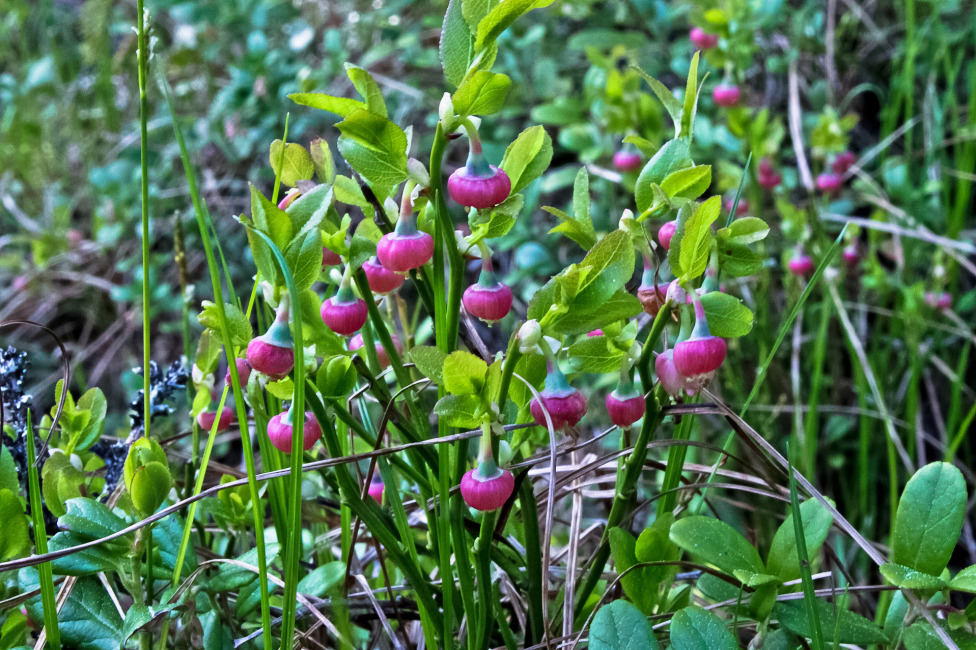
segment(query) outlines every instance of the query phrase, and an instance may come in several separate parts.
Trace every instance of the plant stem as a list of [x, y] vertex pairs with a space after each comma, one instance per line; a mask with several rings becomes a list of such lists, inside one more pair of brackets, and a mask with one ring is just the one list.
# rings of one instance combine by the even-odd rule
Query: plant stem
[[646, 411], [641, 429], [632, 452], [625, 460], [621, 479], [618, 483], [608, 519], [602, 535], [601, 542], [582, 584], [577, 591], [575, 613], [579, 615], [600, 578], [610, 554], [609, 539], [610, 530], [621, 522], [631, 509], [631, 499], [635, 492], [637, 479], [640, 475], [647, 456], [647, 447], [663, 416], [655, 391], [649, 391], [649, 387], [653, 385], [653, 377], [650, 371], [651, 352], [655, 346], [670, 316], [671, 308], [666, 304], [658, 313], [652, 325], [637, 365], [643, 389], [646, 395]]
[[140, 110], [140, 154], [141, 176], [141, 234], [142, 280], [143, 350], [143, 435], [149, 437], [151, 414], [150, 349], [150, 290], [149, 286], [150, 256], [149, 237], [150, 237], [148, 173], [148, 108], [147, 95], [148, 49], [145, 26], [145, 11], [144, 0], [137, 0], [137, 39], [139, 104]]
[[[47, 538], [43, 514], [43, 504], [36, 460], [35, 442], [30, 410], [28, 410], [25, 430], [28, 466], [29, 502], [33, 526], [36, 555], [42, 555], [48, 553]], [[57, 649], [61, 647], [54, 590], [52, 566], [49, 561], [38, 565], [38, 575], [42, 599], [44, 623], [48, 641], [51, 647]]]

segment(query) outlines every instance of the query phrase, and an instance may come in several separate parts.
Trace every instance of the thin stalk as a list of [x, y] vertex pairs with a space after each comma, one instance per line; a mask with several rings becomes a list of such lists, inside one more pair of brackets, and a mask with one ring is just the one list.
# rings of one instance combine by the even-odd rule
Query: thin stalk
[[150, 289], [149, 285], [150, 257], [149, 239], [150, 235], [148, 172], [148, 113], [147, 90], [148, 60], [148, 46], [145, 27], [146, 12], [143, 0], [137, 0], [138, 79], [140, 116], [141, 211], [142, 296], [143, 334], [143, 385], [144, 394], [143, 435], [149, 438], [151, 414], [150, 350]]
[[813, 371], [811, 376], [809, 402], [803, 429], [804, 435], [802, 456], [804, 471], [811, 478], [815, 477], [816, 459], [818, 447], [819, 418], [817, 413], [822, 390], [822, 383], [826, 358], [827, 338], [831, 315], [831, 304], [830, 300], [824, 300], [821, 304], [820, 318], [813, 355]]
[[[224, 303], [223, 293], [209, 233], [210, 216], [202, 204], [193, 169], [166, 80], [160, 76], [159, 83], [171, 114], [175, 136], [177, 140], [204, 250], [206, 255], [220, 325], [222, 341], [231, 374], [239, 423], [247, 423], [247, 415]], [[264, 509], [255, 478], [256, 474], [253, 451], [250, 438], [245, 431], [241, 438], [253, 515], [258, 561], [263, 643], [265, 650], [271, 650], [271, 626], [264, 531]], [[176, 564], [176, 571], [181, 571], [182, 561]], [[296, 353], [296, 365], [300, 357], [300, 348]], [[189, 526], [193, 523], [189, 518], [184, 526]], [[180, 577], [175, 575], [174, 586]]]
[[[47, 537], [43, 514], [43, 504], [36, 460], [35, 442], [30, 410], [28, 410], [25, 433], [27, 446], [28, 464], [29, 502], [33, 524], [36, 555], [43, 555], [48, 552]], [[61, 648], [54, 589], [52, 567], [50, 561], [37, 565], [42, 599], [44, 624], [48, 641], [51, 647], [57, 649]]]
[[793, 519], [795, 542], [804, 596], [804, 602], [811, 625], [812, 640], [814, 650], [824, 650], [824, 644], [812, 577], [797, 489], [795, 474], [793, 470], [792, 455], [792, 450], [787, 443], [790, 496], [791, 510]]
[[[669, 449], [665, 472], [660, 491], [662, 496], [657, 505], [657, 516], [661, 517], [668, 513], [673, 511], [676, 505], [678, 494], [678, 488], [688, 448], [686, 444], [672, 445]], [[694, 422], [692, 417], [687, 415], [682, 417], [680, 422], [675, 431], [673, 439], [677, 441], [685, 441], [690, 440]], [[689, 399], [689, 403], [696, 403], [697, 397]]]
[[631, 509], [631, 501], [648, 452], [648, 445], [663, 416], [655, 391], [648, 390], [654, 383], [650, 368], [651, 351], [655, 346], [670, 316], [671, 308], [666, 304], [658, 313], [654, 320], [637, 365], [642, 387], [646, 395], [646, 411], [641, 429], [632, 452], [625, 460], [622, 480], [618, 481], [616, 491], [600, 545], [576, 596], [575, 612], [578, 616], [601, 577], [610, 554], [609, 539], [610, 530], [620, 524]]

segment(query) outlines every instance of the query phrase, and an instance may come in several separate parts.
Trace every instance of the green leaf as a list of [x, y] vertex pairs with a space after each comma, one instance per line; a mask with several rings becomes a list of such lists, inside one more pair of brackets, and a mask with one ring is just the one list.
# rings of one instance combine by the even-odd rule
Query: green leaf
[[715, 566], [730, 576], [737, 568], [757, 573], [765, 573], [765, 568], [756, 549], [737, 531], [724, 521], [702, 516], [691, 516], [678, 521], [670, 528], [670, 537], [673, 542], [695, 557]]
[[447, 356], [443, 351], [438, 348], [429, 346], [415, 346], [409, 351], [410, 358], [422, 374], [438, 384], [442, 382], [444, 362]]
[[[944, 650], [946, 646], [929, 623], [922, 621], [918, 621], [906, 629], [903, 637], [903, 641], [905, 650]], [[973, 650], [976, 646], [976, 637], [964, 629], [951, 629], [946, 631], [950, 638], [963, 650]]]
[[457, 86], [461, 83], [464, 76], [470, 66], [473, 53], [473, 35], [463, 15], [462, 0], [450, 0], [445, 15], [440, 37], [439, 54], [445, 77], [450, 84]]
[[28, 523], [29, 519], [25, 513], [24, 508], [17, 493], [8, 489], [0, 489], [0, 519], [3, 523], [3, 533], [0, 537], [0, 562], [5, 562], [9, 560], [27, 555], [31, 547], [31, 542], [28, 530]]
[[541, 125], [537, 125], [524, 130], [507, 148], [499, 167], [504, 170], [509, 177], [512, 185], [511, 194], [515, 194], [544, 173], [551, 161], [553, 153], [551, 138]]
[[388, 117], [387, 109], [379, 86], [368, 71], [358, 66], [348, 63], [344, 63], [347, 75], [352, 82], [359, 93], [365, 100], [366, 108], [369, 112], [384, 118]]
[[321, 394], [326, 397], [337, 398], [348, 396], [355, 387], [357, 380], [357, 372], [350, 357], [343, 355], [335, 355], [324, 360], [316, 373], [316, 384]]
[[898, 506], [892, 533], [892, 550], [891, 561], [923, 573], [938, 575], [944, 570], [960, 536], [966, 507], [967, 493], [964, 479], [960, 471], [949, 463], [937, 462], [924, 466], [908, 481]]
[[[768, 555], [766, 572], [777, 575], [785, 582], [801, 578], [793, 517], [791, 512], [780, 526], [775, 535]], [[809, 499], [800, 504], [800, 509], [808, 558], [816, 557], [828, 534], [833, 521], [833, 515], [816, 499]]]
[[674, 172], [686, 168], [692, 167], [693, 163], [690, 156], [689, 138], [676, 138], [664, 144], [654, 155], [643, 168], [638, 178], [635, 188], [635, 199], [639, 215], [654, 205], [654, 192], [651, 184], [659, 185]]
[[[115, 606], [98, 579], [94, 577], [83, 577], [76, 582], [64, 605], [58, 612], [58, 626], [63, 646], [79, 650], [118, 650], [121, 646], [121, 638], [123, 622]], [[32, 569], [23, 569], [18, 574], [18, 579], [24, 592], [38, 587], [37, 573]], [[39, 595], [26, 604], [32, 620], [43, 621], [42, 608]]]
[[455, 395], [472, 395], [480, 393], [484, 386], [488, 366], [483, 360], [468, 352], [460, 350], [453, 352], [444, 359], [443, 366], [443, 385], [446, 391]]
[[71, 464], [69, 456], [65, 453], [54, 453], [44, 463], [41, 474], [42, 480], [42, 491], [45, 504], [54, 516], [59, 517], [66, 513], [65, 503], [69, 500], [81, 496], [81, 487], [87, 480], [85, 475]]
[[643, 613], [648, 615], [652, 613], [657, 599], [657, 584], [651, 584], [646, 578], [645, 572], [656, 567], [646, 567], [630, 568], [639, 563], [635, 553], [636, 540], [630, 533], [618, 527], [610, 529], [609, 538], [612, 557], [617, 574], [623, 576], [620, 581], [627, 598], [637, 606]]
[[687, 220], [679, 220], [679, 225], [674, 236], [668, 258], [672, 268], [672, 272], [684, 282], [702, 276], [707, 266], [713, 236], [711, 226], [719, 216], [721, 209], [721, 199], [716, 195], [701, 204]]
[[97, 388], [92, 388], [79, 398], [77, 405], [79, 410], [90, 412], [90, 419], [83, 429], [80, 436], [75, 440], [74, 447], [76, 452], [86, 451], [100, 439], [104, 428], [104, 422], [107, 411], [107, 402], [101, 390]]
[[755, 274], [763, 268], [764, 258], [760, 255], [744, 245], [730, 242], [720, 243], [717, 248], [720, 267], [723, 273], [735, 277], [747, 277]]
[[596, 329], [600, 329], [617, 321], [631, 318], [642, 311], [642, 307], [638, 299], [634, 296], [621, 289], [604, 302], [588, 307], [584, 306], [574, 307], [550, 321], [549, 326], [553, 332], [565, 335], [573, 335], [587, 333]]
[[340, 583], [345, 575], [345, 563], [340, 561], [334, 561], [315, 568], [299, 581], [297, 592], [315, 598], [322, 598], [334, 587]]
[[671, 650], [737, 650], [738, 646], [735, 638], [729, 630], [725, 627], [725, 623], [715, 615], [697, 606], [690, 606], [676, 612], [672, 618], [670, 628]]
[[736, 219], [730, 224], [728, 242], [740, 244], [747, 244], [762, 240], [769, 234], [769, 225], [764, 221], [756, 217], [748, 216]]
[[972, 593], [976, 593], [976, 564], [961, 570], [949, 583], [949, 588], [954, 590]]
[[735, 297], [718, 291], [713, 291], [705, 294], [700, 297], [712, 335], [724, 338], [733, 338], [747, 335], [753, 328], [753, 313]]
[[382, 233], [373, 221], [364, 219], [358, 225], [351, 241], [349, 254], [350, 262], [354, 267], [359, 267], [372, 257], [376, 255], [376, 248], [378, 242], [382, 236]]
[[660, 187], [669, 197], [674, 198], [696, 199], [707, 190], [711, 182], [711, 165], [699, 165], [674, 171], [661, 181]]
[[890, 563], [885, 563], [879, 569], [882, 576], [895, 586], [905, 589], [934, 590], [940, 590], [946, 587], [946, 581], [937, 576], [920, 572], [898, 564]]
[[484, 413], [483, 399], [474, 394], [449, 394], [440, 399], [434, 407], [434, 413], [444, 420], [447, 426], [462, 428], [473, 429], [481, 424]]
[[339, 151], [349, 164], [371, 184], [374, 190], [381, 198], [389, 195], [392, 188], [407, 178], [407, 138], [402, 129], [388, 119], [364, 110], [358, 110], [351, 113], [341, 122], [336, 125], [342, 134], [338, 141]]
[[681, 125], [682, 113], [682, 104], [674, 95], [672, 91], [659, 81], [648, 74], [636, 65], [632, 65], [631, 68], [637, 71], [641, 76], [650, 86], [652, 90], [664, 106], [667, 112], [673, 121], [676, 133], [678, 136]]
[[472, 30], [476, 30], [479, 23], [498, 2], [498, 0], [462, 0], [463, 16], [465, 21]]
[[741, 582], [747, 587], [756, 588], [762, 587], [766, 585], [778, 585], [781, 581], [779, 577], [765, 573], [756, 573], [751, 571], [738, 569], [733, 572], [733, 576]]
[[465, 117], [472, 115], [487, 115], [495, 113], [502, 109], [512, 83], [508, 76], [484, 70], [479, 70], [465, 79], [452, 96], [455, 113], [460, 116]]
[[514, 194], [500, 204], [488, 210], [475, 210], [470, 213], [469, 222], [472, 232], [472, 241], [476, 241], [477, 238], [490, 239], [501, 237], [507, 234], [515, 224], [518, 215], [523, 205], [523, 199], [521, 194]]
[[638, 609], [626, 601], [617, 600], [601, 608], [593, 618], [589, 636], [589, 650], [657, 650], [659, 646], [653, 632], [651, 625]]
[[[243, 312], [236, 304], [225, 303], [224, 308], [232, 344], [237, 347], [245, 347], [253, 337], [253, 331], [249, 320]], [[206, 300], [201, 303], [203, 308], [198, 317], [198, 321], [205, 327], [216, 333], [221, 332], [221, 323], [216, 303]]]
[[334, 191], [332, 186], [328, 184], [320, 184], [302, 195], [290, 204], [286, 212], [292, 223], [292, 230], [295, 234], [293, 241], [305, 232], [316, 231], [324, 221], [329, 210], [334, 202]]
[[[842, 609], [835, 614], [835, 605], [817, 598], [815, 605], [818, 609], [818, 617], [823, 627], [825, 637], [840, 643], [859, 644], [868, 644], [887, 643], [888, 639], [880, 627], [858, 614]], [[779, 602], [774, 609], [774, 615], [785, 628], [802, 637], [810, 638], [811, 630], [807, 605], [801, 600]]]
[[679, 136], [683, 136], [689, 139], [692, 137], [694, 121], [697, 108], [697, 104], [699, 88], [697, 81], [697, 75], [699, 59], [699, 52], [695, 52], [692, 59], [687, 80]]
[[588, 337], [570, 346], [569, 351], [572, 363], [573, 372], [602, 373], [611, 373], [619, 370], [624, 352], [616, 347], [610, 344], [606, 337], [600, 336], [596, 337]]
[[477, 33], [474, 45], [475, 51], [480, 51], [492, 43], [512, 24], [522, 15], [533, 9], [547, 7], [555, 0], [506, 0], [493, 8], [478, 24]]
[[595, 245], [580, 263], [580, 267], [586, 267], [591, 270], [579, 284], [573, 305], [591, 307], [605, 302], [628, 282], [634, 273], [635, 258], [634, 249], [629, 234], [620, 230], [615, 230], [607, 235]]
[[562, 233], [580, 245], [585, 251], [593, 247], [597, 240], [596, 234], [591, 221], [590, 212], [589, 179], [585, 167], [581, 167], [578, 172], [574, 184], [573, 206], [574, 216], [568, 215], [563, 211], [548, 207], [542, 208], [564, 222], [551, 229], [549, 233]]
[[321, 138], [314, 138], [310, 144], [309, 149], [316, 175], [321, 183], [328, 184], [333, 184], [336, 173], [335, 165], [330, 146], [328, 142]]
[[294, 187], [299, 180], [308, 180], [312, 178], [315, 170], [311, 156], [307, 150], [299, 144], [295, 143], [284, 144], [281, 139], [276, 139], [271, 144], [269, 157], [272, 169], [276, 175], [280, 177], [282, 183], [289, 186]]
[[[293, 236], [292, 221], [285, 211], [281, 210], [251, 185], [251, 199], [252, 217], [255, 227], [269, 236], [277, 247], [282, 250], [287, 247]], [[266, 271], [259, 266], [262, 275], [268, 279], [275, 278], [275, 285], [283, 283], [283, 278], [280, 283], [278, 281], [281, 275], [276, 264], [272, 260], [270, 250], [265, 242], [264, 246], [270, 271]], [[256, 248], [252, 242], [252, 251]], [[258, 262], [257, 253], [254, 260]], [[260, 240], [260, 236], [255, 238]]]
[[[0, 490], [7, 489], [16, 494], [20, 492], [20, 485], [18, 477], [16, 464], [6, 443], [0, 449]], [[7, 435], [2, 431], [0, 431], [0, 435]]]
[[322, 268], [322, 240], [319, 231], [312, 230], [297, 236], [284, 252], [286, 262], [293, 276], [296, 288], [299, 292], [310, 288], [318, 279]]
[[296, 93], [288, 95], [288, 98], [298, 104], [333, 113], [344, 118], [356, 110], [361, 110], [366, 109], [366, 104], [360, 101], [354, 99], [341, 97], [336, 97], [321, 93]]
[[[52, 561], [53, 573], [60, 575], [77, 576], [84, 576], [106, 571], [113, 572], [119, 572], [125, 569], [129, 559], [125, 549], [114, 541], [94, 547], [81, 550]], [[50, 539], [48, 550], [52, 552], [73, 548], [91, 540], [91, 538], [70, 532], [59, 532]]]
[[[253, 571], [235, 564], [221, 563], [216, 575], [211, 578], [207, 586], [212, 592], [235, 591], [249, 583], [257, 582], [257, 574]], [[266, 561], [268, 566], [273, 565], [279, 554], [280, 548], [278, 543], [266, 543]], [[246, 552], [236, 559], [240, 562], [257, 568], [257, 546]]]

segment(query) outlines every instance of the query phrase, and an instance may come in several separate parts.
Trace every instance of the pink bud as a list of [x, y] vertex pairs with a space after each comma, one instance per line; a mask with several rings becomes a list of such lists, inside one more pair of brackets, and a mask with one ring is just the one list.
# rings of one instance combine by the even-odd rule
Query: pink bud
[[816, 185], [817, 189], [826, 194], [837, 194], [840, 190], [842, 186], [842, 179], [840, 175], [835, 173], [826, 172], [818, 175], [816, 179]]
[[470, 286], [464, 291], [462, 300], [465, 310], [473, 316], [483, 320], [491, 322], [500, 320], [506, 316], [511, 309], [513, 298], [511, 289], [505, 284], [497, 282], [492, 286], [483, 286], [480, 282]]
[[[747, 200], [743, 198], [740, 198], [736, 208], [736, 216], [743, 216], [747, 214], [750, 206]], [[726, 199], [723, 205], [726, 212], [731, 211], [733, 204], [733, 199]]]
[[[235, 363], [242, 388], [246, 388], [252, 368], [252, 367], [246, 358], [236, 358]], [[233, 382], [229, 366], [225, 376], [225, 383], [229, 385]]]
[[69, 229], [66, 234], [67, 239], [72, 248], [78, 248], [84, 239], [83, 235], [79, 230], [75, 229]]
[[675, 369], [685, 377], [693, 378], [711, 373], [720, 367], [726, 356], [727, 345], [724, 339], [710, 335], [699, 338], [693, 337], [674, 345], [673, 354]]
[[263, 373], [274, 379], [280, 379], [288, 375], [294, 366], [294, 352], [292, 348], [278, 346], [265, 341], [259, 337], [254, 339], [249, 343], [246, 354], [247, 360], [253, 369]]
[[388, 270], [399, 273], [404, 273], [422, 266], [428, 262], [433, 256], [434, 241], [430, 234], [418, 230], [415, 234], [403, 235], [395, 233], [389, 233], [383, 236], [377, 246], [377, 256], [381, 264]]
[[952, 295], [947, 292], [938, 293], [930, 292], [925, 292], [925, 302], [929, 307], [940, 310], [948, 310], [952, 304]]
[[616, 151], [613, 156], [613, 164], [619, 171], [626, 172], [635, 171], [641, 168], [642, 164], [642, 159], [639, 153], [628, 151]]
[[845, 262], [849, 267], [853, 267], [859, 264], [860, 260], [860, 254], [857, 245], [852, 245], [847, 247], [843, 251], [843, 258]]
[[684, 395], [693, 396], [698, 393], [702, 386], [710, 379], [710, 374], [694, 379], [686, 378], [680, 374], [674, 364], [673, 349], [669, 349], [656, 357], [655, 364], [655, 370], [663, 388], [672, 398], [678, 399]]
[[[546, 409], [549, 413], [554, 429], [558, 430], [575, 426], [587, 412], [587, 400], [578, 389], [572, 389], [567, 393], [554, 392], [547, 389], [542, 391], [541, 396]], [[530, 411], [536, 424], [546, 427], [546, 420], [542, 406], [535, 397], [530, 404]]]
[[463, 499], [467, 505], [480, 511], [492, 511], [502, 507], [511, 495], [514, 489], [514, 477], [510, 471], [498, 469], [496, 474], [491, 477], [482, 477], [477, 469], [472, 469], [465, 473], [462, 479], [460, 488]]
[[278, 209], [285, 210], [301, 195], [298, 191], [289, 191], [281, 200], [278, 205]]
[[585, 335], [589, 338], [590, 337], [594, 337], [603, 336], [604, 334], [602, 330], [603, 329], [597, 329], [590, 332]]
[[788, 264], [788, 268], [791, 273], [796, 276], [805, 276], [813, 272], [815, 268], [814, 262], [808, 255], [802, 254], [797, 254], [792, 257]]
[[832, 171], [839, 175], [845, 174], [856, 161], [856, 156], [853, 152], [845, 151], [837, 155], [837, 156], [832, 164]]
[[11, 284], [12, 288], [15, 292], [19, 292], [24, 290], [27, 286], [28, 282], [27, 277], [22, 275], [17, 275], [19, 276], [14, 277]]
[[320, 312], [322, 319], [329, 328], [336, 333], [345, 336], [354, 334], [365, 324], [368, 314], [367, 306], [364, 300], [355, 298], [347, 302], [339, 302], [338, 295], [330, 298], [323, 302]]
[[326, 247], [323, 247], [323, 257], [322, 266], [332, 266], [337, 265], [341, 263], [341, 259], [340, 255]]
[[[274, 447], [283, 453], [290, 454], [292, 449], [293, 426], [284, 421], [285, 413], [279, 413], [270, 419], [267, 429], [269, 438]], [[306, 412], [303, 433], [303, 448], [306, 452], [311, 449], [322, 436], [322, 430], [312, 412]]]
[[367, 279], [371, 291], [378, 294], [386, 294], [391, 292], [402, 286], [404, 280], [404, 276], [398, 273], [393, 272], [384, 267], [377, 259], [373, 258], [364, 263], [362, 267]]
[[368, 496], [374, 499], [377, 503], [382, 504], [385, 486], [381, 479], [377, 476], [374, 475], [373, 479], [370, 483], [367, 490]]
[[759, 165], [759, 175], [769, 175], [774, 174], [775, 170], [773, 165], [769, 158], [765, 157], [760, 160]]
[[[212, 428], [217, 414], [213, 411], [203, 411], [197, 415], [197, 422], [201, 429], [208, 431]], [[216, 431], [219, 433], [228, 429], [235, 418], [233, 412], [230, 408], [226, 407], [221, 412]]]
[[678, 224], [677, 218], [675, 220], [664, 223], [659, 229], [657, 235], [660, 243], [665, 250], [669, 250], [672, 238], [676, 231]]
[[705, 50], [713, 48], [717, 46], [719, 38], [717, 34], [708, 33], [698, 27], [694, 27], [690, 30], [689, 37], [693, 45], [700, 50]]
[[774, 172], [767, 175], [767, 174], [760, 173], [758, 177], [758, 181], [761, 186], [766, 189], [771, 190], [780, 185], [782, 181], [782, 176], [779, 174]]
[[492, 207], [499, 204], [508, 198], [511, 190], [511, 181], [505, 171], [491, 165], [492, 176], [479, 176], [469, 173], [467, 166], [457, 169], [450, 177], [448, 181], [448, 191], [452, 199], [461, 205], [481, 209]]
[[722, 83], [717, 86], [713, 89], [713, 99], [717, 105], [728, 108], [737, 106], [739, 104], [741, 93], [740, 89], [735, 85]]
[[616, 389], [606, 396], [606, 408], [611, 421], [620, 428], [627, 428], [644, 416], [646, 406], [644, 397], [640, 395], [628, 398], [621, 399], [618, 395]]
[[[381, 343], [376, 342], [374, 346], [380, 367], [385, 368], [389, 367], [390, 361], [388, 353]], [[364, 344], [363, 338], [361, 334], [357, 334], [350, 340], [349, 347], [350, 352], [355, 352], [363, 348]], [[396, 335], [392, 335], [391, 338], [398, 354], [402, 354], [403, 350], [402, 344]]]

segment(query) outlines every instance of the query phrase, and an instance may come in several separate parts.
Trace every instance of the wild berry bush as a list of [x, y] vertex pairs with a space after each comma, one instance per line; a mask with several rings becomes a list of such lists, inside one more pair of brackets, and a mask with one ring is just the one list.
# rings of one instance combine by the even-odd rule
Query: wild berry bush
[[[32, 243], [36, 276], [7, 289], [19, 311], [2, 312], [5, 331], [46, 338], [63, 370], [55, 387], [30, 377], [27, 353], [0, 349], [0, 512], [0, 648], [237, 647], [556, 648], [965, 648], [976, 646], [976, 557], [971, 522], [972, 330], [974, 258], [969, 216], [976, 150], [972, 140], [972, 27], [959, 4], [864, 8], [766, 3], [573, 3], [451, 0], [434, 19], [408, 4], [312, 8], [264, 2], [137, 6], [130, 87], [140, 154], [127, 152], [133, 242], [114, 253], [89, 245], [57, 187], [54, 229]], [[127, 363], [123, 332], [143, 332], [139, 370], [116, 381], [90, 381], [64, 346], [66, 313], [29, 286], [70, 265], [117, 254], [131, 265], [116, 269], [132, 286], [113, 285], [111, 307], [137, 308], [127, 328], [103, 330]], [[184, 27], [210, 21], [248, 32], [244, 44], [225, 46], [242, 57], [202, 123], [184, 118], [206, 94], [193, 71], [225, 47]], [[310, 69], [286, 55], [316, 42], [337, 57], [368, 36], [361, 62]], [[170, 200], [192, 216], [175, 219], [176, 271], [154, 251]], [[207, 141], [239, 166], [225, 196], [214, 191]], [[26, 232], [24, 188], [36, 179], [18, 167], [3, 206]], [[180, 194], [163, 198], [152, 183], [181, 171]], [[111, 23], [112, 3], [87, 2], [85, 14]], [[142, 385], [126, 411], [116, 400], [125, 383]], [[287, 42], [269, 41], [260, 27], [286, 23]], [[172, 139], [158, 145], [149, 98]], [[415, 68], [389, 61], [392, 52], [418, 54]], [[17, 34], [27, 14], [19, 5], [5, 28]], [[0, 242], [24, 250], [28, 232]], [[24, 98], [10, 115], [32, 120]], [[18, 130], [27, 149], [45, 141]], [[90, 294], [64, 290], [77, 303]]]

